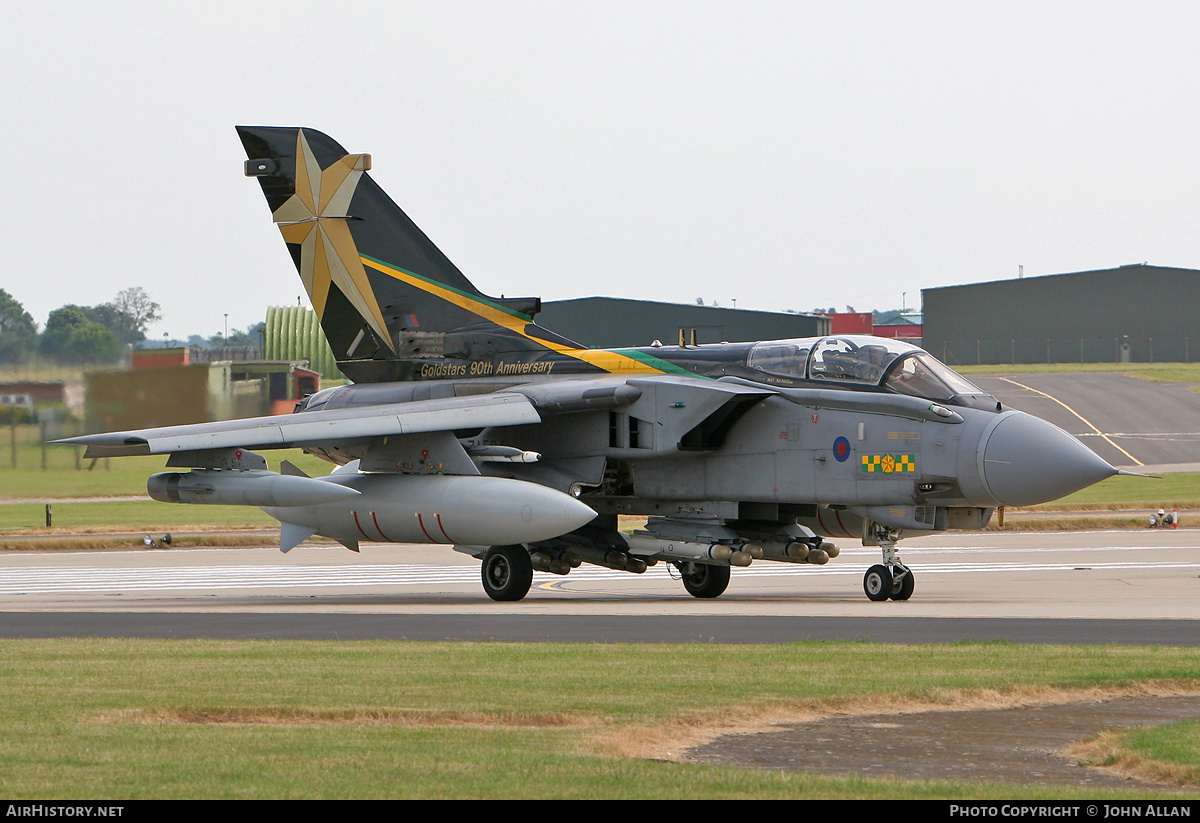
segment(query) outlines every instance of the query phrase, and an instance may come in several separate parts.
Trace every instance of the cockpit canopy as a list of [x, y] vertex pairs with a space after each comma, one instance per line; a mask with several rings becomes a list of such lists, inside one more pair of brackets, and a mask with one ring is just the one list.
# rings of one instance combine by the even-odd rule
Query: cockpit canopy
[[755, 345], [747, 355], [747, 364], [750, 368], [776, 375], [819, 381], [832, 381], [885, 388], [903, 394], [944, 402], [960, 399], [963, 405], [981, 405], [978, 400], [992, 400], [989, 395], [918, 347], [893, 339], [854, 335], [841, 335], [824, 338], [808, 338], [766, 342]]

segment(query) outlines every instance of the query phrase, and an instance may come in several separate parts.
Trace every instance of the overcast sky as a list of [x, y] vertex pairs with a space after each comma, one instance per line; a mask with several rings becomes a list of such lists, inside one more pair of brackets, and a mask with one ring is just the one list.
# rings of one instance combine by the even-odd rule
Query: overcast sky
[[5, 161], [0, 287], [24, 303], [39, 324], [59, 305], [105, 303], [127, 286], [143, 286], [163, 309], [151, 337], [211, 334], [261, 321], [267, 306], [293, 304], [303, 290], [255, 181], [244, 178], [235, 124], [305, 126], [325, 131], [351, 151], [373, 154], [373, 176], [484, 293], [557, 299], [602, 295], [775, 310], [854, 305], [859, 310], [919, 305], [920, 288], [1029, 276], [1138, 263], [1200, 268], [1200, 106], [1200, 5], [1193, 2], [573, 2], [207, 2], [199, 3], [7, 3], [0, 33], [0, 135]]

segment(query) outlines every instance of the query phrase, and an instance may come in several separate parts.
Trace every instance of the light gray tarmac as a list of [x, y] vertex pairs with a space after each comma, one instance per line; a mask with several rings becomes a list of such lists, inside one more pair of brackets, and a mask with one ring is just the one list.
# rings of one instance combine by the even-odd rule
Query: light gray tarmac
[[1200, 463], [1200, 395], [1190, 389], [1199, 384], [1149, 382], [1118, 373], [1081, 373], [1062, 373], [991, 375], [967, 375], [969, 379], [1007, 406], [1041, 417], [1074, 435], [1114, 466], [1135, 468], [1139, 464], [1153, 465], [1158, 472], [1164, 470], [1164, 464]]
[[73, 635], [458, 639], [692, 642], [773, 642], [811, 638], [866, 638], [909, 643], [1002, 638], [1021, 642], [1199, 644], [1200, 640], [1200, 530], [1145, 530], [1066, 533], [956, 533], [904, 540], [901, 557], [916, 571], [916, 592], [909, 602], [870, 603], [860, 584], [866, 566], [878, 562], [878, 550], [849, 545], [825, 567], [761, 562], [735, 571], [728, 592], [717, 600], [692, 599], [662, 563], [640, 576], [585, 566], [564, 577], [537, 573], [529, 597], [518, 603], [493, 603], [480, 590], [478, 561], [444, 547], [371, 545], [356, 555], [340, 547], [302, 546], [285, 555], [273, 548], [82, 552], [13, 552], [0, 554], [0, 637]]

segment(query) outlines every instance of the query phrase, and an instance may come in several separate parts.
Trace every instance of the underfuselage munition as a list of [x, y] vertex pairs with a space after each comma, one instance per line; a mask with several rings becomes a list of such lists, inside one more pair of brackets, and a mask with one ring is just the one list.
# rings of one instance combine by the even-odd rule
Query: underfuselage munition
[[[482, 585], [493, 600], [519, 600], [527, 594], [534, 570], [564, 575], [585, 562], [639, 574], [660, 561], [675, 565], [688, 592], [700, 598], [718, 597], [729, 583], [731, 568], [766, 561], [823, 565], [839, 555], [829, 538], [850, 538], [881, 548], [881, 559], [864, 576], [864, 590], [871, 600], [909, 599], [915, 579], [895, 548], [902, 534], [984, 528], [997, 508], [1054, 500], [1119, 472], [1070, 435], [1045, 421], [1005, 407], [926, 352], [897, 340], [852, 335], [746, 343], [655, 345], [637, 348], [591, 350], [534, 323], [540, 300], [484, 296], [369, 177], [370, 155], [349, 153], [323, 133], [301, 128], [240, 127], [247, 175], [258, 180], [343, 373], [355, 382], [307, 396], [292, 415], [84, 436], [62, 442], [88, 445], [88, 457], [167, 453], [170, 471], [150, 478], [152, 497], [176, 503], [237, 503], [260, 506], [280, 522], [283, 551], [318, 533], [357, 551], [363, 541], [449, 544], [482, 560]], [[338, 466], [328, 477], [309, 478], [285, 462], [282, 474], [270, 472], [256, 450], [299, 447]], [[646, 516], [646, 526], [627, 535], [617, 529], [619, 515]]]

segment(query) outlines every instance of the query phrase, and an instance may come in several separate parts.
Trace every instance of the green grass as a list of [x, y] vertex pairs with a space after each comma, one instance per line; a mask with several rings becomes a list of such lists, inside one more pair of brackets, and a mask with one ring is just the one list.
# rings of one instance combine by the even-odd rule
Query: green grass
[[1200, 508], [1200, 473], [1192, 472], [1164, 473], [1160, 478], [1149, 478], [1125, 476], [1115, 476], [1059, 500], [1027, 508], [1037, 510], [1070, 510], [1139, 508], [1152, 509], [1178, 507], [1182, 509]]
[[[146, 480], [151, 474], [167, 470], [165, 456], [126, 457], [95, 461], [76, 459], [78, 449], [68, 446], [46, 446], [46, 469], [42, 468], [43, 452], [35, 426], [17, 426], [15, 468], [13, 464], [12, 429], [0, 427], [0, 499], [48, 498], [52, 499], [131, 496], [146, 496]], [[255, 507], [235, 506], [173, 505], [149, 501], [113, 501], [105, 502], [54, 502], [54, 529], [59, 530], [107, 529], [121, 531], [169, 530], [191, 527], [273, 526], [276, 522]], [[44, 529], [44, 503], [14, 503], [0, 506], [0, 533]], [[278, 471], [280, 461], [286, 458], [313, 476], [326, 475], [334, 467], [297, 449], [264, 452], [270, 469]]]
[[[0, 426], [0, 498], [117, 496], [146, 494], [146, 479], [151, 474], [165, 470], [166, 456], [147, 456], [111, 458], [94, 461], [82, 459], [83, 448], [61, 445], [45, 446], [45, 466], [43, 470], [43, 451], [36, 426], [18, 426], [16, 432], [15, 467], [12, 440], [12, 428]], [[327, 475], [334, 466], [295, 449], [263, 451], [269, 467], [277, 472], [280, 460], [287, 459], [313, 476]]]
[[7, 798], [330, 798], [349, 797], [626, 798], [809, 797], [943, 798], [1094, 797], [1097, 790], [873, 780], [705, 767], [618, 756], [613, 745], [689, 729], [717, 717], [735, 721], [764, 712], [929, 701], [947, 706], [969, 695], [1045, 688], [1119, 688], [1147, 682], [1200, 687], [1200, 649], [1025, 646], [999, 642], [910, 647], [847, 642], [758, 645], [550, 644], [163, 640], [0, 640], [0, 790]]
[[[75, 457], [84, 450], [71, 446], [46, 446], [46, 468], [42, 469], [42, 449], [36, 426], [18, 426], [16, 433], [16, 469], [13, 465], [12, 428], [0, 427], [0, 500], [39, 498], [59, 499], [54, 505], [54, 531], [109, 529], [119, 531], [166, 531], [197, 527], [260, 527], [277, 523], [254, 506], [172, 505], [148, 500], [108, 501], [62, 501], [62, 498], [145, 496], [148, 476], [167, 469], [167, 457], [115, 457], [94, 462]], [[41, 503], [0, 504], [0, 533], [19, 533], [30, 530], [44, 530], [47, 508]], [[277, 471], [285, 458], [313, 476], [328, 475], [333, 466], [296, 449], [262, 452], [271, 470]]]
[[0, 498], [13, 499], [43, 497], [57, 498], [135, 495], [146, 496], [146, 480], [151, 474], [165, 470], [165, 457], [129, 457], [98, 461], [92, 469], [87, 469], [92, 461], [81, 461], [81, 469], [75, 470], [69, 449], [55, 448], [47, 453], [48, 469], [40, 469], [40, 455], [33, 448], [19, 452], [17, 469], [12, 468], [9, 451], [5, 445], [0, 445]]
[[1140, 756], [1159, 763], [1163, 763], [1186, 768], [1200, 774], [1200, 720], [1190, 720], [1141, 729], [1123, 735], [1125, 747]]
[[1128, 778], [1170, 786], [1200, 787], [1200, 720], [1185, 720], [1156, 726], [1109, 730], [1091, 739], [1069, 747], [1068, 754], [1082, 764], [1107, 767]]
[[[246, 506], [175, 505], [151, 501], [113, 502], [62, 502], [53, 504], [53, 530], [157, 531], [194, 527], [223, 527], [274, 526], [278, 523], [256, 507]], [[45, 531], [45, 504], [0, 504], [0, 533], [33, 530]]]

